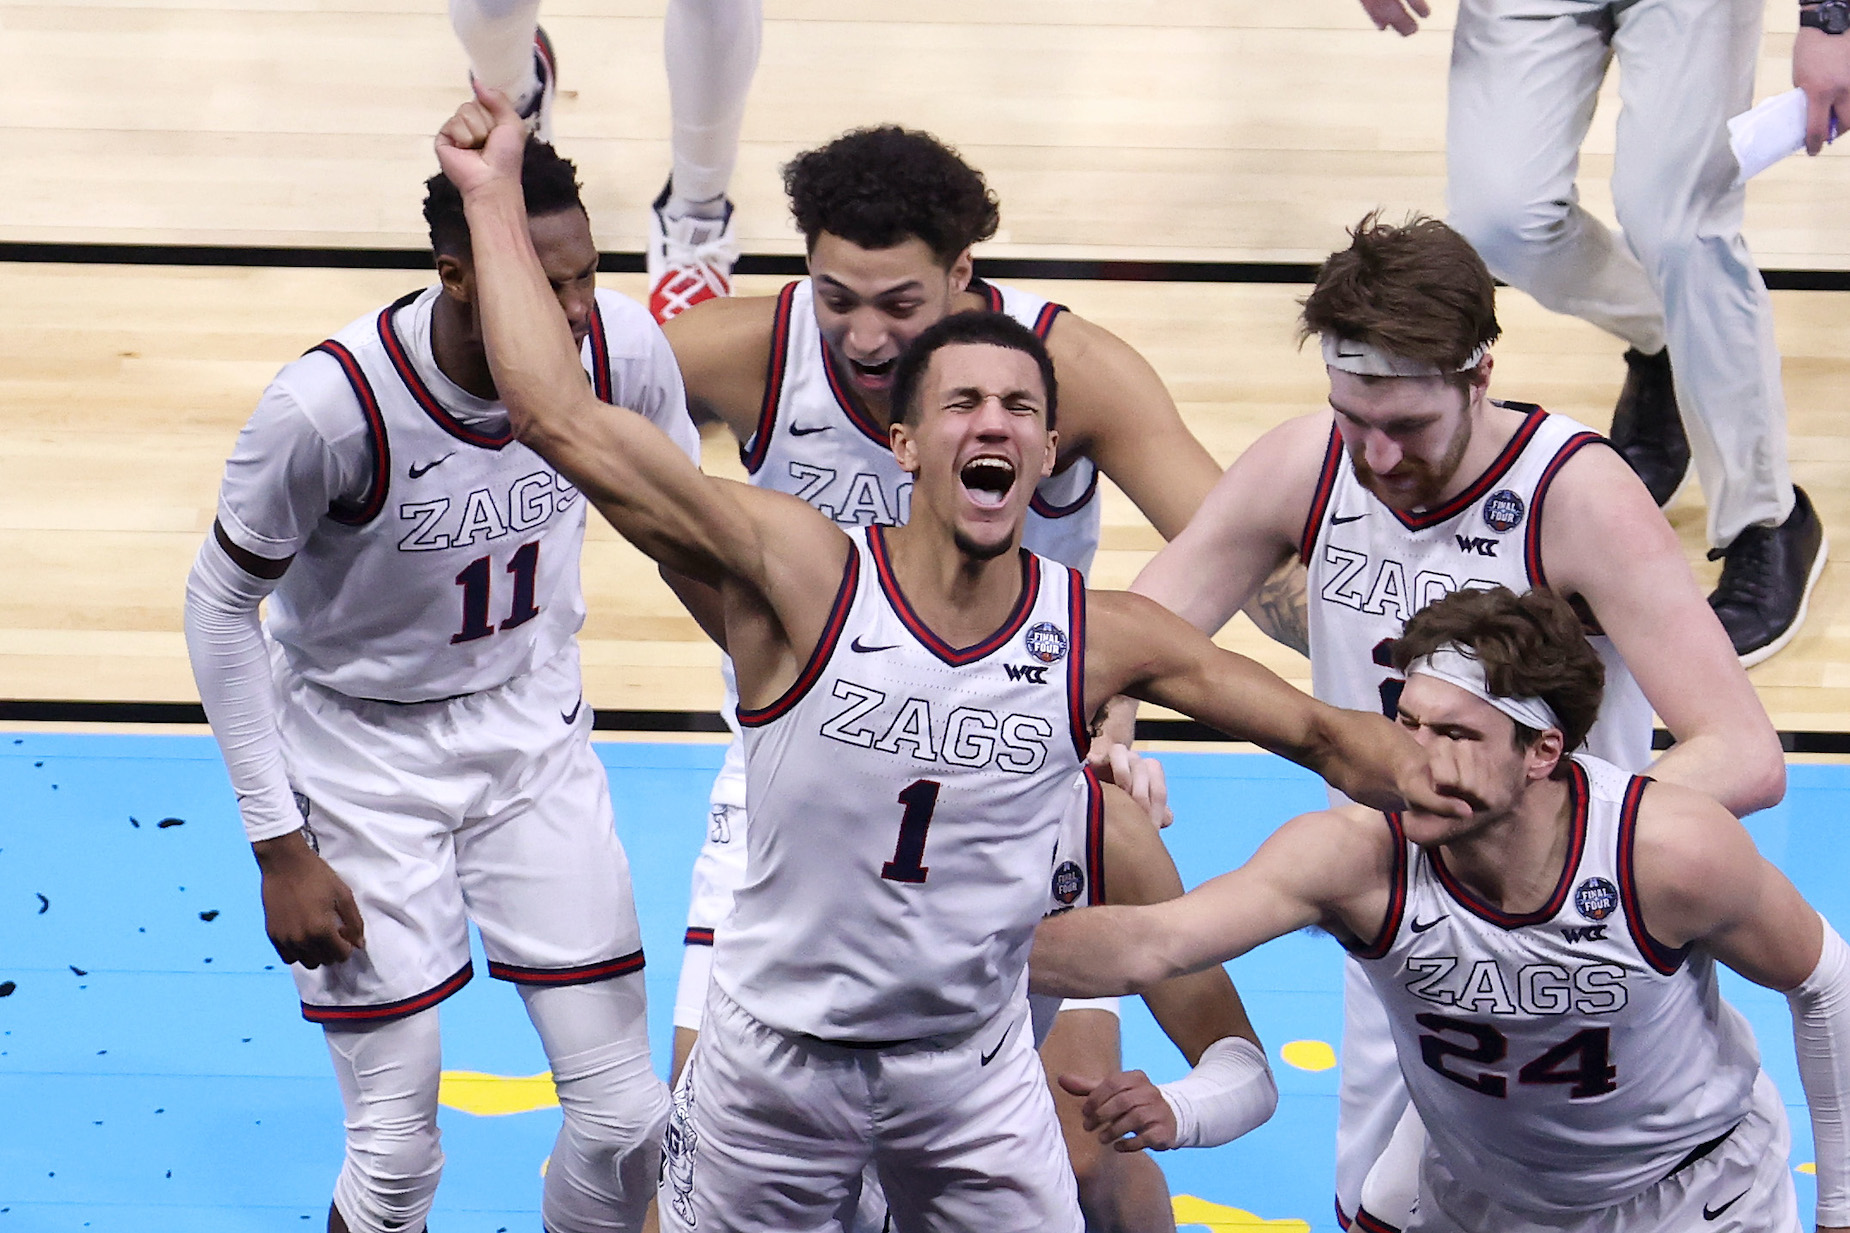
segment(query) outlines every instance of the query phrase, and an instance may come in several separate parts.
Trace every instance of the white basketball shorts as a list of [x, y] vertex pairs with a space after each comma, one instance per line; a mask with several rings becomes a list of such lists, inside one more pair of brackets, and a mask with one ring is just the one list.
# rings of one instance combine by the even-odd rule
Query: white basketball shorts
[[541, 668], [496, 688], [451, 700], [407, 705], [354, 700], [280, 673], [284, 756], [311, 842], [353, 891], [363, 918], [366, 948], [340, 964], [294, 969], [305, 1018], [328, 1025], [361, 1024], [413, 1014], [443, 1000], [472, 977], [466, 923], [473, 919], [481, 933], [491, 976], [524, 984], [583, 984], [641, 970], [643, 958], [626, 856], [615, 834], [606, 771], [590, 747], [591, 709], [583, 704], [576, 646], [569, 646]]

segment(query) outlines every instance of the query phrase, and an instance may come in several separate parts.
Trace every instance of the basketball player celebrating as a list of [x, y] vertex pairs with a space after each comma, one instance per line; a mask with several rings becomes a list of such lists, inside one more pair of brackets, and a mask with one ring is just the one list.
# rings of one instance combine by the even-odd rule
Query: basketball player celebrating
[[[1577, 750], [1599, 711], [1603, 666], [1567, 604], [1549, 592], [1459, 591], [1420, 611], [1391, 650], [1391, 666], [1405, 677], [1398, 718], [1428, 752], [1436, 782], [1471, 805], [1469, 820], [1345, 807], [1295, 818], [1265, 842], [1247, 865], [1167, 904], [1079, 910], [1041, 926], [1030, 966], [1035, 988], [1062, 995], [1119, 992], [1222, 961], [1307, 925], [1328, 929], [1355, 955], [1387, 1008], [1402, 1071], [1428, 1133], [1409, 1230], [1467, 1233], [1566, 1230], [1683, 1233], [1693, 1229], [1798, 1232], [1785, 1114], [1744, 1020], [1718, 997], [1715, 961], [1789, 997], [1814, 1130], [1821, 1229], [1850, 1225], [1850, 1157], [1841, 1116], [1850, 1093], [1850, 951], [1725, 810], [1701, 793], [1631, 774]], [[1395, 1229], [1364, 1211], [1357, 1227]]]
[[[1035, 295], [975, 279], [970, 249], [995, 233], [1000, 210], [981, 173], [930, 134], [886, 126], [854, 131], [795, 158], [784, 171], [793, 217], [805, 237], [810, 275], [770, 297], [741, 297], [705, 304], [670, 323], [666, 329], [688, 384], [690, 404], [713, 412], [734, 430], [753, 484], [802, 498], [845, 527], [904, 522], [913, 487], [888, 446], [893, 372], [898, 357], [918, 333], [956, 310], [1003, 311], [1046, 340], [1061, 386], [1061, 431], [1056, 473], [1037, 485], [1023, 535], [1024, 547], [1085, 573], [1100, 538], [1100, 472], [1124, 490], [1165, 538], [1177, 534], [1219, 477], [1220, 468], [1184, 425], [1160, 378], [1143, 358], [1112, 333]], [[676, 1018], [676, 1074], [692, 1046], [705, 1003], [712, 942], [746, 873], [747, 824], [742, 740], [735, 736], [711, 796], [708, 834], [695, 868]], [[1146, 1157], [1108, 1154], [1082, 1129], [1078, 1102], [1056, 1091], [1089, 1219], [1096, 1230], [1172, 1229], [1173, 1217], [1161, 1171]], [[1043, 1050], [1049, 1075], [1115, 1071], [1119, 1049], [1115, 1002], [1077, 1004], [1060, 1017]]]
[[[1593, 640], [1609, 669], [1601, 714], [1588, 749], [1634, 773], [1649, 765], [1653, 708], [1677, 741], [1651, 768], [1654, 776], [1706, 792], [1742, 815], [1775, 803], [1783, 793], [1784, 763], [1777, 736], [1683, 559], [1676, 537], [1634, 474], [1597, 434], [1564, 417], [1488, 397], [1496, 323], [1493, 280], [1468, 242], [1442, 222], [1416, 218], [1398, 227], [1369, 216], [1325, 263], [1302, 311], [1302, 334], [1320, 339], [1330, 383], [1329, 409], [1290, 420], [1262, 436], [1231, 466], [1192, 524], [1152, 561], [1132, 586], [1207, 631], [1218, 630], [1280, 561], [1294, 554], [1306, 564], [1313, 693], [1336, 706], [1393, 708], [1401, 678], [1386, 660], [1386, 647], [1415, 609], [1457, 587], [1499, 583], [1520, 592], [1545, 583], [1583, 606], [1603, 634]], [[1337, 1162], [1337, 1205], [1344, 1225], [1356, 1210], [1361, 1184], [1406, 1106], [1380, 1009], [1355, 963], [1348, 966]], [[1129, 739], [1129, 714], [1119, 713], [1111, 726], [1116, 739]]]
[[1001, 314], [956, 315], [921, 336], [897, 366], [893, 450], [915, 483], [910, 520], [850, 535], [799, 499], [704, 477], [649, 426], [586, 400], [528, 234], [518, 183], [519, 118], [499, 95], [481, 93], [446, 125], [437, 142], [446, 173], [464, 189], [491, 365], [521, 437], [577, 483], [626, 537], [670, 568], [718, 587], [738, 681], [753, 826], [746, 884], [718, 945], [705, 1029], [678, 1086], [661, 1198], [664, 1225], [683, 1228], [817, 1228], [850, 1215], [864, 1166], [876, 1167], [901, 1228], [1079, 1229], [1072, 1175], [1021, 1016], [1025, 949], [1044, 906], [1048, 859], [1088, 743], [1087, 716], [1113, 692], [1151, 697], [1315, 767], [1353, 795], [1456, 809], [1426, 785], [1424, 765], [1380, 717], [1325, 708], [1136, 596], [1086, 593], [1076, 574], [1017, 549], [1033, 486], [1055, 468], [1057, 394], [1050, 357], [1033, 333]]
[[[762, 36], [762, 0], [667, 0], [664, 21], [664, 50], [670, 102], [672, 167], [669, 180], [651, 206], [646, 260], [650, 311], [661, 322], [704, 300], [728, 295], [739, 250], [733, 227], [733, 206], [726, 193], [737, 158], [745, 105], [758, 63]], [[530, 128], [542, 141], [551, 142], [551, 110], [557, 87], [557, 70], [550, 38], [537, 26], [541, 0], [449, 0], [452, 27], [471, 60], [472, 78], [513, 98]]]
[[[323, 1025], [346, 1109], [347, 1151], [328, 1220], [330, 1230], [377, 1233], [422, 1229], [442, 1164], [436, 1117], [440, 1067], [437, 1005], [471, 977], [466, 920], [478, 923], [493, 975], [516, 983], [547, 1054], [565, 1119], [545, 1179], [541, 1218], [551, 1233], [640, 1228], [655, 1176], [668, 1093], [650, 1068], [638, 927], [625, 855], [614, 834], [606, 773], [590, 746], [574, 636], [584, 617], [578, 566], [586, 512], [577, 491], [513, 436], [484, 355], [468, 231], [457, 189], [441, 175], [430, 180], [425, 208], [441, 284], [359, 320], [284, 369], [265, 393], [228, 463], [215, 525], [189, 577], [185, 628], [196, 677], [258, 861], [268, 934], [297, 979], [304, 1017]], [[691, 458], [698, 449], [672, 356], [656, 325], [629, 299], [594, 291], [597, 255], [571, 164], [538, 142], [516, 142], [531, 229], [555, 315], [562, 310], [597, 397], [639, 410]]]

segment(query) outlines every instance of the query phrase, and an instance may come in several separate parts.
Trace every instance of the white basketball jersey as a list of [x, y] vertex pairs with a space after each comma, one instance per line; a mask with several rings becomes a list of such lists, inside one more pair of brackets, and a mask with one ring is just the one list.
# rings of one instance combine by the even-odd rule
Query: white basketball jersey
[[[495, 687], [552, 659], [585, 619], [578, 564], [586, 511], [577, 491], [502, 425], [497, 432], [469, 426], [446, 409], [412, 361], [412, 346], [428, 348], [429, 315], [440, 290], [432, 287], [350, 325], [291, 366], [337, 362], [369, 427], [373, 471], [363, 505], [331, 507], [301, 548], [271, 598], [265, 626], [295, 673], [344, 695], [403, 703], [445, 698]], [[585, 354], [597, 396], [614, 402], [606, 314], [633, 330], [628, 301], [600, 296]]]
[[756, 1018], [778, 1029], [831, 1040], [900, 1041], [975, 1028], [1017, 994], [1035, 926], [1049, 906], [1050, 865], [1088, 745], [1083, 711], [1084, 587], [1077, 572], [1022, 551], [1022, 596], [1014, 612], [993, 635], [966, 649], [947, 646], [920, 622], [893, 579], [880, 527], [856, 533], [826, 633], [794, 686], [770, 707], [741, 711], [748, 766], [747, 880], [717, 941], [712, 975], [724, 992]]
[[[1498, 457], [1478, 479], [1441, 508], [1418, 514], [1391, 509], [1361, 485], [1339, 434], [1333, 426], [1315, 496], [1299, 547], [1308, 570], [1307, 599], [1314, 696], [1335, 706], [1394, 714], [1403, 678], [1390, 666], [1389, 648], [1411, 616], [1432, 601], [1461, 588], [1504, 586], [1520, 594], [1547, 584], [1540, 543], [1543, 501], [1560, 467], [1579, 449], [1604, 442], [1600, 435], [1566, 417], [1527, 407], [1526, 418]], [[1584, 750], [1633, 772], [1643, 770], [1651, 760], [1652, 708], [1606, 636], [1592, 630], [1591, 641], [1606, 666], [1606, 682], [1601, 708]]]
[[1407, 1086], [1436, 1149], [1459, 1180], [1502, 1203], [1541, 1213], [1583, 1212], [1608, 1207], [1658, 1182], [1696, 1147], [1727, 1132], [1747, 1114], [1760, 1063], [1750, 1028], [1718, 992], [1713, 960], [1701, 947], [1670, 950], [1650, 937], [1639, 920], [1632, 851], [1638, 805], [1649, 781], [1583, 754], [1570, 763], [1572, 833], [1560, 879], [1547, 905], [1525, 916], [1508, 915], [1480, 901], [1448, 871], [1439, 855], [1403, 841], [1394, 897], [1380, 937], [1355, 953], [1386, 1006]]

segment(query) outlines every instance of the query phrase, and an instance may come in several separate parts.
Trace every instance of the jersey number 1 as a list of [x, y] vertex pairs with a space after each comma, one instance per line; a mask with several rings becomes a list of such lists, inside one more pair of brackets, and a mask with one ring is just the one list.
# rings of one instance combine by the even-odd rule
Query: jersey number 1
[[523, 624], [539, 614], [534, 602], [539, 543], [531, 542], [517, 550], [506, 566], [506, 571], [514, 576], [513, 596], [508, 617], [496, 627], [489, 619], [491, 557], [485, 556], [476, 559], [456, 575], [455, 582], [463, 591], [461, 629], [449, 639], [454, 644], [473, 641]]
[[907, 883], [924, 883], [930, 870], [921, 863], [928, 830], [934, 812], [941, 785], [937, 781], [920, 780], [912, 783], [898, 794], [898, 801], [905, 806], [893, 859], [884, 863], [881, 874], [884, 879]]

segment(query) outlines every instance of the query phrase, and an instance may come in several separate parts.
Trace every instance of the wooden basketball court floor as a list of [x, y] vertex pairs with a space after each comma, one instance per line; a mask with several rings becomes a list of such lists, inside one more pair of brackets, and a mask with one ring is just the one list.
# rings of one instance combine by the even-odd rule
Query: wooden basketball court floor
[[[427, 279], [415, 266], [430, 135], [461, 96], [463, 64], [437, 0], [76, 0], [0, 3], [0, 416], [0, 636], [0, 740], [0, 989], [0, 1100], [37, 1113], [0, 1131], [0, 1229], [107, 1229], [317, 1227], [338, 1147], [337, 1108], [313, 1032], [292, 1017], [289, 984], [267, 956], [228, 790], [202, 728], [107, 721], [181, 717], [196, 699], [180, 633], [180, 586], [212, 515], [218, 469], [254, 399], [275, 369], [345, 322]], [[1003, 202], [1003, 231], [979, 256], [1023, 282], [1125, 336], [1156, 364], [1194, 430], [1223, 462], [1278, 419], [1321, 405], [1321, 366], [1292, 345], [1296, 282], [1367, 209], [1443, 211], [1442, 123], [1450, 6], [1411, 41], [1373, 31], [1350, 0], [1165, 0], [851, 5], [831, 0], [771, 0], [735, 187], [746, 251], [780, 271], [799, 253], [775, 176], [784, 158], [854, 125], [892, 120], [938, 132], [988, 173]], [[1746, 232], [1772, 283], [1787, 382], [1794, 475], [1850, 544], [1850, 360], [1844, 357], [1850, 298], [1850, 161], [1836, 153], [1779, 165], [1750, 189]], [[1178, 1190], [1217, 1206], [1329, 1228], [1327, 1139], [1335, 1083], [1309, 1042], [1336, 1040], [1332, 948], [1295, 938], [1239, 967], [1287, 1094], [1280, 1120], [1241, 1145], [1162, 1158]], [[544, 17], [562, 61], [557, 143], [579, 162], [597, 237], [618, 269], [637, 270], [645, 210], [668, 166], [659, 0], [548, 0]], [[587, 546], [586, 696], [620, 723], [710, 713], [719, 703], [715, 655], [634, 552], [600, 525]], [[656, 1017], [665, 1021], [690, 858], [716, 748], [631, 735], [601, 748], [612, 770], [644, 901]], [[440, 1229], [529, 1228], [551, 1112], [485, 1116], [532, 1089], [485, 1081], [444, 1116], [453, 1163]], [[1190, 883], [1236, 863], [1269, 826], [1317, 799], [1313, 787], [1256, 754], [1189, 752], [1171, 762], [1184, 818], [1171, 840]], [[1622, 376], [1621, 344], [1505, 290], [1495, 390], [1604, 426]], [[1850, 593], [1836, 549], [1800, 638], [1752, 675], [1775, 721], [1800, 750], [1850, 749]], [[1789, 803], [1755, 821], [1756, 835], [1837, 920], [1844, 770], [1796, 767]], [[478, 981], [448, 1012], [452, 1067], [531, 1076], [542, 1065], [506, 994]], [[1126, 500], [1110, 491], [1096, 583], [1123, 586], [1159, 541]], [[1611, 83], [1583, 159], [1583, 198], [1610, 218]], [[1793, 14], [1769, 4], [1758, 97], [1785, 88]], [[1306, 664], [1238, 620], [1222, 640], [1307, 686]], [[1131, 1023], [1126, 1055], [1162, 1078], [1180, 1065], [1145, 1021]], [[1703, 579], [1700, 498], [1685, 497], [1670, 513]], [[1787, 1057], [1780, 1005], [1747, 998], [1770, 1058]], [[1230, 839], [1213, 820], [1232, 779], [1244, 806]], [[1211, 1227], [1253, 1227], [1212, 1206], [1178, 1211]], [[709, 468], [737, 472], [731, 447], [710, 439]], [[774, 291], [782, 272], [742, 277], [742, 294]], [[1800, 1101], [1789, 1060], [1771, 1062], [1789, 1101]], [[1808, 1160], [1805, 1119], [1795, 1107], [1795, 1164]], [[616, 272], [605, 283], [640, 297], [641, 276]]]

